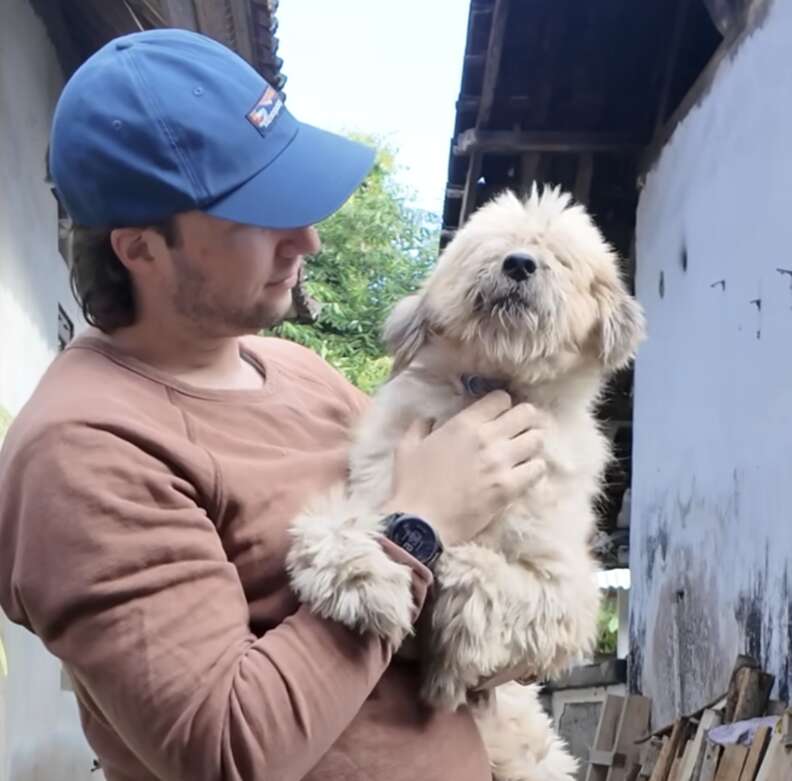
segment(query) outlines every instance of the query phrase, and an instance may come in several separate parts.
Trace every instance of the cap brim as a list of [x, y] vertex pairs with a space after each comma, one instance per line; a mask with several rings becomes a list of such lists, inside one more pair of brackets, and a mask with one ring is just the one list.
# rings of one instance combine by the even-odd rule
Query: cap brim
[[318, 223], [339, 209], [362, 182], [371, 169], [375, 159], [375, 149], [312, 126], [300, 123], [295, 137], [278, 157], [265, 168], [239, 187], [204, 209], [207, 214], [236, 222], [276, 229], [298, 228]]

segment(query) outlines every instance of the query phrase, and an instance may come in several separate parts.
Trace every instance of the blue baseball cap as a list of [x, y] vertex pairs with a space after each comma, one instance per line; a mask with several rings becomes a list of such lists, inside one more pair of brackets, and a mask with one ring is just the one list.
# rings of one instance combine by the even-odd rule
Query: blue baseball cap
[[179, 212], [197, 210], [232, 221], [269, 228], [297, 228], [317, 223], [339, 209], [370, 171], [374, 160], [374, 149], [297, 121], [286, 108], [281, 94], [236, 53], [205, 35], [177, 29], [158, 29], [122, 36], [105, 45], [80, 66], [64, 87], [54, 113], [50, 143], [50, 171], [57, 194], [74, 222], [89, 227], [119, 227], [158, 223]]

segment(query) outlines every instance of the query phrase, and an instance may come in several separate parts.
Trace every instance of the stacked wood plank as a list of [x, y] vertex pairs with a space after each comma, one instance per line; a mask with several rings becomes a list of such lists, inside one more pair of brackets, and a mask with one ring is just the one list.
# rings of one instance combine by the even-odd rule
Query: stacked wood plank
[[[780, 703], [769, 701], [774, 678], [760, 669], [758, 663], [749, 657], [739, 656], [726, 693], [697, 712], [680, 718], [660, 730], [647, 734], [650, 705], [648, 698], [633, 696], [624, 698], [609, 696], [603, 706], [585, 781], [792, 781], [792, 710]], [[735, 723], [734, 733], [743, 735], [741, 739], [723, 746], [708, 737], [714, 728]], [[716, 739], [723, 743], [731, 739], [722, 735]], [[751, 738], [748, 743], [742, 742], [747, 734]], [[643, 727], [643, 736], [635, 738]], [[758, 719], [770, 715], [778, 718]]]

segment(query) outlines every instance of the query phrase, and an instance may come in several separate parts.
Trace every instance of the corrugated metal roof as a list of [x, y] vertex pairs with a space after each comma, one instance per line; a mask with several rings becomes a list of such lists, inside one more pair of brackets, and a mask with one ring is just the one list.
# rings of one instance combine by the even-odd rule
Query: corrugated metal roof
[[595, 576], [595, 579], [599, 588], [604, 590], [611, 589], [620, 589], [629, 590], [631, 583], [630, 569], [612, 569], [598, 572]]

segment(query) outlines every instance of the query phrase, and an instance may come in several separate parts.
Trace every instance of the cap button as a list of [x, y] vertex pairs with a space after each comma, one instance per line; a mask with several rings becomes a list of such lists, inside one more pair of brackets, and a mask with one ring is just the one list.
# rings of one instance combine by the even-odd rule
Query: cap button
[[121, 50], [125, 50], [130, 48], [133, 46], [133, 42], [121, 40], [116, 43], [116, 49], [120, 51]]

